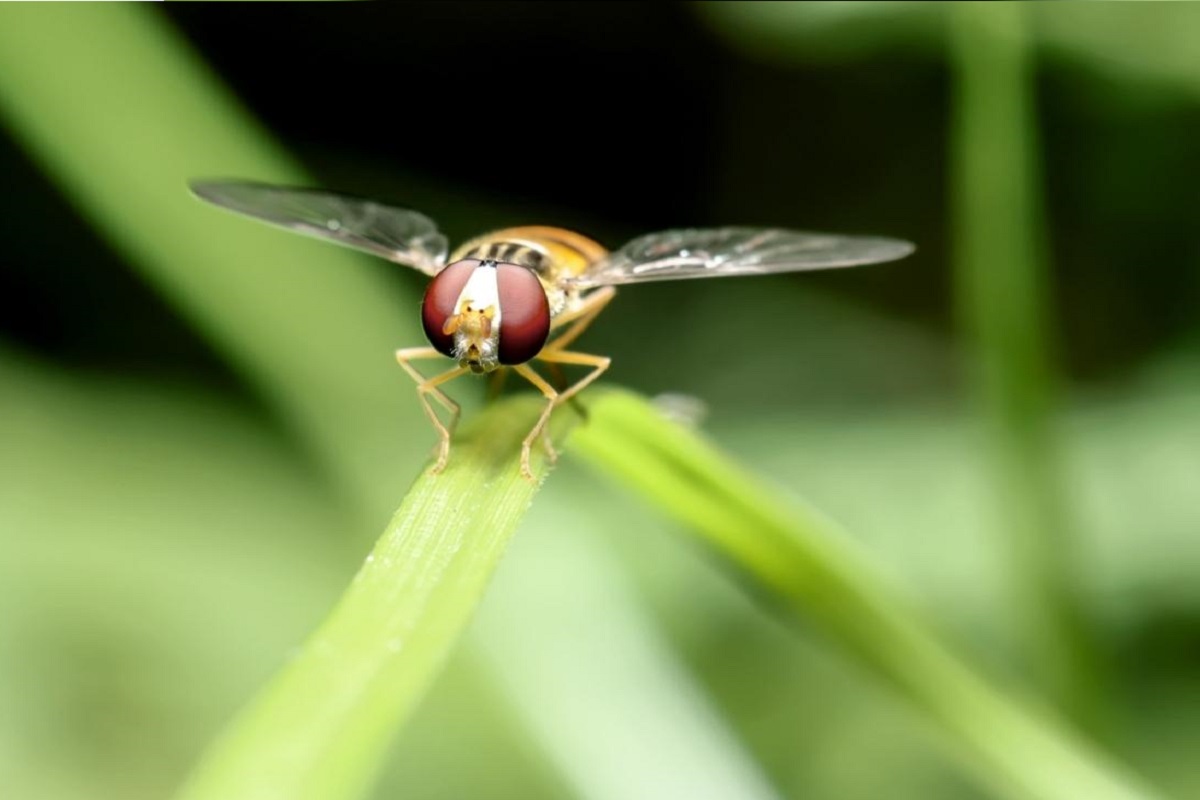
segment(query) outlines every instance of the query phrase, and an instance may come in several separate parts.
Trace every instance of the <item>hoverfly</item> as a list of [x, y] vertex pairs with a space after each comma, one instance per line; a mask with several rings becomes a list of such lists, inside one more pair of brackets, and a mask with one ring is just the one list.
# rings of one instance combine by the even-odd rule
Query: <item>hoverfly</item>
[[[536, 225], [506, 228], [471, 239], [452, 251], [432, 220], [421, 213], [330, 193], [241, 182], [201, 181], [190, 184], [195, 195], [220, 207], [278, 226], [363, 251], [418, 270], [431, 277], [422, 305], [423, 327], [431, 346], [397, 349], [396, 361], [415, 380], [423, 409], [440, 437], [434, 473], [442, 471], [448, 461], [451, 433], [461, 409], [440, 387], [467, 373], [489, 373], [508, 367], [528, 381], [548, 400], [544, 412], [522, 443], [521, 474], [531, 481], [530, 450], [540, 435], [551, 460], [556, 454], [545, 430], [552, 412], [597, 379], [610, 366], [610, 358], [567, 349], [614, 297], [618, 285], [664, 280], [754, 275], [865, 265], [900, 259], [915, 250], [911, 243], [889, 238], [835, 235], [768, 228], [731, 227], [671, 230], [642, 236], [611, 252], [590, 238], [563, 228]], [[534, 359], [556, 368], [567, 364], [591, 369], [567, 388], [557, 389], [529, 366]], [[458, 366], [427, 378], [411, 362], [444, 357], [455, 360]], [[430, 399], [450, 415], [443, 424]]]

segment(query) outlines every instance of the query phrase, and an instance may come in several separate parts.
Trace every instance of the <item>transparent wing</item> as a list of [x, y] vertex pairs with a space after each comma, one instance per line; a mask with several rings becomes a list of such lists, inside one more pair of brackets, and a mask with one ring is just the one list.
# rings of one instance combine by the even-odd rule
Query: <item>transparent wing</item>
[[198, 197], [221, 207], [288, 229], [364, 251], [433, 275], [444, 264], [449, 244], [429, 218], [417, 212], [325, 192], [242, 182], [198, 181], [190, 183], [191, 189]]
[[853, 266], [890, 261], [906, 256], [916, 248], [909, 242], [887, 238], [850, 236], [760, 228], [727, 227], [714, 229], [682, 229], [650, 234], [640, 237], [611, 253], [571, 282], [579, 288], [639, 282], [725, 276], [755, 275]]

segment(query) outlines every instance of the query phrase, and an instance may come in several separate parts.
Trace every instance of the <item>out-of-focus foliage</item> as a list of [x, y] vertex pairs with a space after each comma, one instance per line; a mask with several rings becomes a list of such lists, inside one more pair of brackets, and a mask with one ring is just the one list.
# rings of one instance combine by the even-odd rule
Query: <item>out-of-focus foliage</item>
[[[938, 4], [737, 4], [603, 10], [620, 4], [377, 9], [340, 6], [231, 17], [193, 7], [163, 17], [133, 9], [0, 8], [1, 207], [0, 280], [0, 794], [35, 798], [162, 797], [176, 786], [205, 744], [322, 617], [433, 442], [389, 350], [416, 341], [416, 281], [324, 247], [252, 227], [189, 202], [182, 181], [199, 173], [303, 181], [305, 173], [258, 137], [186, 45], [158, 24], [178, 27], [322, 179], [433, 212], [457, 238], [509, 221], [575, 224], [613, 244], [647, 226], [763, 222], [906, 235], [922, 248], [912, 261], [855, 274], [628, 290], [583, 342], [616, 358], [613, 379], [645, 391], [688, 391], [710, 406], [709, 433], [741, 459], [826, 511], [865, 544], [881, 568], [999, 679], [1017, 684], [986, 468], [956, 363], [968, 358], [946, 309], [951, 270], [945, 134], [950, 102], [944, 9]], [[379, 797], [613, 797], [660, 785], [660, 767], [700, 757], [744, 796], [974, 798], [925, 726], [818, 641], [783, 628], [694, 550], [660, 534], [674, 523], [566, 462], [526, 523], [474, 633], [483, 647], [462, 652], [402, 736]], [[1200, 10], [1188, 4], [1035, 4], [1030, 8], [1055, 315], [1064, 335], [1063, 492], [1080, 537], [1072, 561], [1109, 670], [1104, 747], [1176, 797], [1200, 796], [1194, 745], [1200, 733], [1200, 427], [1196, 316], [1200, 252], [1195, 240], [1200, 64], [1193, 55]], [[540, 68], [594, 90], [627, 79], [593, 111], [589, 95], [552, 98], [509, 72], [511, 62], [539, 58]], [[596, 566], [554, 543], [577, 536], [609, 551]], [[312, 393], [273, 394], [271, 378], [307, 373]], [[635, 163], [663, 163], [662, 173], [613, 170], [608, 159], [623, 148]], [[630, 196], [622, 206], [588, 165], [602, 163]], [[574, 569], [596, 612], [565, 602]], [[698, 160], [689, 173], [663, 143], [674, 140]], [[137, 220], [152, 211], [172, 228], [147, 232]], [[625, 64], [650, 65], [641, 95]], [[341, 140], [302, 122], [311, 117], [347, 132]], [[326, 417], [331, 397], [362, 415]], [[509, 149], [528, 139], [548, 164]], [[364, 485], [365, 517], [345, 500]], [[661, 727], [640, 728], [662, 701]], [[672, 757], [631, 759], [673, 745]], [[53, 106], [53, 125], [28, 123]], [[419, 57], [422, 79], [400, 68]], [[571, 164], [598, 188], [573, 182]]]
[[[939, 2], [837, 2], [817, 3], [756, 1], [748, 2], [703, 4], [697, 9], [717, 33], [753, 57], [803, 63], [843, 62], [886, 50], [943, 54], [947, 7]], [[1046, 3], [1026, 10], [1038, 43], [1054, 56], [1073, 60], [1106, 79], [1145, 81], [1194, 93], [1200, 90], [1200, 66], [1192, 56], [1196, 37], [1200, 32], [1200, 10], [1187, 6], [1155, 13], [1127, 5], [1115, 8], [1080, 8]]]

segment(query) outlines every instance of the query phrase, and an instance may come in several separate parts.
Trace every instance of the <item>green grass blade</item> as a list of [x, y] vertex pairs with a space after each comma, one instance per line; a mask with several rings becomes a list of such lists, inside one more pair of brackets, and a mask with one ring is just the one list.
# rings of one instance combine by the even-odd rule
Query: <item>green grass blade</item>
[[[297, 656], [270, 683], [214, 745], [179, 796], [187, 800], [334, 800], [361, 796], [377, 772], [393, 735], [433, 680], [478, 603], [514, 529], [532, 501], [536, 487], [519, 476], [520, 443], [544, 406], [538, 398], [524, 397], [493, 405], [460, 432], [445, 473], [419, 477], [341, 600]], [[575, 416], [563, 413], [559, 433]]]
[[648, 797], [782, 800], [749, 748], [738, 739], [704, 687], [680, 657], [612, 552], [614, 515], [597, 513], [595, 481], [581, 469], [564, 469], [530, 514], [471, 632], [497, 681], [507, 687], [513, 709], [580, 798], [607, 800]]
[[845, 534], [831, 521], [803, 505], [783, 500], [780, 493], [742, 470], [692, 432], [663, 418], [649, 403], [625, 393], [609, 393], [591, 406], [591, 421], [573, 434], [571, 449], [603, 471], [612, 474], [694, 530], [701, 541], [779, 603], [787, 616], [812, 622], [901, 692], [918, 710], [939, 724], [958, 745], [966, 767], [999, 793], [1012, 798], [1123, 800], [1155, 796], [1057, 723], [993, 689], [955, 657], [850, 546]]
[[1062, 457], [1053, 421], [1055, 402], [1045, 248], [1033, 92], [1033, 68], [1024, 9], [1019, 3], [956, 7], [951, 15], [951, 52], [956, 78], [953, 130], [954, 197], [957, 220], [956, 286], [961, 317], [973, 339], [972, 366], [987, 435], [988, 469], [994, 488], [997, 529], [1009, 554], [1009, 607], [1016, 609], [1020, 653], [1038, 684], [1083, 720], [1098, 714], [1098, 661], [1078, 607], [1074, 554], [1076, 542], [1062, 471]]

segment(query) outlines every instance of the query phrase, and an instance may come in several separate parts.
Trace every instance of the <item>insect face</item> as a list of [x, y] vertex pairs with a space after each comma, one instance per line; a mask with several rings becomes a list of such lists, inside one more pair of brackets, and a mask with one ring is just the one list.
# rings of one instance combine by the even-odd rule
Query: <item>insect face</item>
[[449, 265], [439, 272], [430, 283], [424, 298], [422, 313], [424, 329], [429, 340], [438, 351], [477, 373], [491, 371], [502, 365], [516, 365], [530, 360], [542, 350], [550, 330], [551, 315], [545, 290], [536, 275], [525, 267], [488, 260], [465, 259]]

